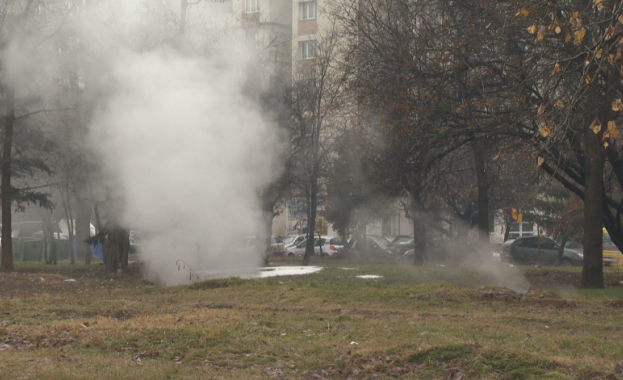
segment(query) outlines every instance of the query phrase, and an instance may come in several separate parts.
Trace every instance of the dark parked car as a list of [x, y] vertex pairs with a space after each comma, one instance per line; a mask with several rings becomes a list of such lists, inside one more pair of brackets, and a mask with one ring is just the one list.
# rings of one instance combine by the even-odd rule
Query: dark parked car
[[[427, 240], [427, 245], [426, 260], [431, 260], [442, 261], [448, 259], [450, 251], [449, 246], [449, 241], [444, 239], [433, 239], [428, 241]], [[414, 250], [413, 238], [411, 241], [411, 248], [407, 250], [402, 255], [402, 259], [413, 260]]]
[[382, 258], [388, 258], [395, 257], [391, 250], [388, 249], [389, 243], [384, 237], [373, 235], [367, 235], [365, 240], [359, 240], [355, 238], [349, 239], [347, 247], [346, 245], [343, 249], [347, 254], [353, 254], [359, 256], [364, 256]]
[[[539, 262], [539, 237], [521, 237], [511, 241], [508, 241], [502, 245], [500, 255], [501, 260], [505, 262], [513, 262], [519, 264], [535, 264]], [[544, 265], [553, 265], [556, 263], [559, 246], [553, 239], [546, 238], [542, 238], [540, 247], [541, 251], [540, 263]], [[582, 265], [583, 259], [583, 254], [574, 250], [565, 248], [561, 260], [561, 265], [565, 266], [578, 265]]]
[[414, 248], [414, 241], [413, 237], [399, 237], [389, 244], [387, 248], [393, 253], [397, 255], [402, 255], [407, 251]]

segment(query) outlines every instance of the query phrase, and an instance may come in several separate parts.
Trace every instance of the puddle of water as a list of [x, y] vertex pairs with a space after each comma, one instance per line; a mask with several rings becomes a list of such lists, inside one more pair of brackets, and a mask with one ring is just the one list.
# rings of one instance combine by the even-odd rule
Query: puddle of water
[[355, 277], [365, 279], [378, 279], [383, 278], [383, 276], [377, 275], [360, 275]]

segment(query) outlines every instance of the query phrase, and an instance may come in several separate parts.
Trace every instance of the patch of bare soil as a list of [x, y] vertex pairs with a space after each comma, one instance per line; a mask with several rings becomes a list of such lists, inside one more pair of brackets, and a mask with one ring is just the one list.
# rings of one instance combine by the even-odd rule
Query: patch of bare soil
[[506, 288], [493, 288], [483, 287], [478, 290], [477, 297], [482, 300], [503, 301], [512, 303], [516, 303], [521, 299], [522, 295], [510, 289]]
[[477, 291], [477, 298], [484, 301], [500, 301], [518, 304], [522, 306], [544, 306], [567, 307], [572, 307], [576, 305], [567, 301], [558, 295], [550, 291], [542, 290], [530, 290], [529, 292], [522, 294], [506, 288], [489, 288], [483, 287]]
[[564, 308], [565, 307], [574, 307], [575, 304], [567, 301], [558, 295], [550, 291], [536, 290], [532, 290], [524, 294], [523, 294], [520, 300], [520, 304], [523, 306], [552, 306]]

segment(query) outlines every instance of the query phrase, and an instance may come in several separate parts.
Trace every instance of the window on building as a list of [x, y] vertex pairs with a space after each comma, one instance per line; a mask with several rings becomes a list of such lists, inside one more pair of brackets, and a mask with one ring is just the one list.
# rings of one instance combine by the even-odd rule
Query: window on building
[[315, 120], [314, 117], [308, 116], [304, 116], [303, 119], [303, 135], [308, 137], [312, 135], [314, 131], [314, 124]]
[[316, 19], [316, 2], [303, 2], [299, 4], [300, 14], [300, 20], [309, 20]]
[[512, 222], [510, 225], [510, 227], [509, 231], [512, 232], [519, 232], [520, 230], [519, 225], [520, 224], [516, 222]]
[[304, 41], [300, 43], [301, 57], [303, 60], [307, 59], [311, 59], [315, 58], [316, 54], [316, 41], [312, 40], [310, 41]]
[[534, 225], [533, 223], [525, 222], [523, 223], [522, 224], [522, 235], [533, 235], [534, 233]]
[[245, 0], [245, 13], [255, 13], [259, 12], [259, 0]]

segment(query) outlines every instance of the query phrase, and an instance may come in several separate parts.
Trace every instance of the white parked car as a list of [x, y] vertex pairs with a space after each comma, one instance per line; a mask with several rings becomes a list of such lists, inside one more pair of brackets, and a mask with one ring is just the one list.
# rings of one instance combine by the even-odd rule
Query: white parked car
[[282, 238], [286, 249], [292, 248], [296, 246], [301, 242], [306, 239], [306, 235], [303, 234], [299, 235], [288, 235]]
[[[325, 255], [332, 256], [342, 250], [344, 246], [343, 240], [339, 237], [321, 236], [319, 238], [315, 236], [314, 255]], [[307, 242], [305, 238], [299, 244], [286, 248], [286, 256], [304, 256]]]

